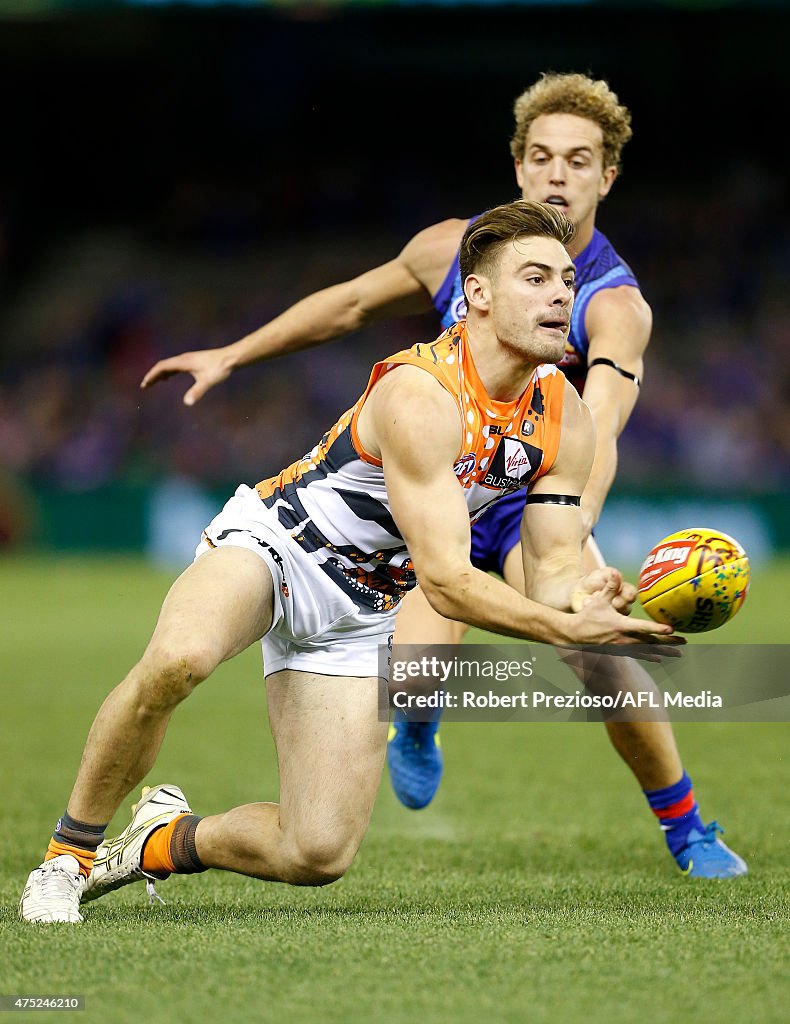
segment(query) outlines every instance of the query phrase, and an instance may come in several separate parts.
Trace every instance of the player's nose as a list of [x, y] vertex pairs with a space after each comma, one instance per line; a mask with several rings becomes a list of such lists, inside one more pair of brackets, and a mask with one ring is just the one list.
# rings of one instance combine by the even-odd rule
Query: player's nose
[[561, 157], [557, 156], [552, 159], [549, 166], [550, 178], [551, 183], [561, 185], [565, 183], [565, 164]]

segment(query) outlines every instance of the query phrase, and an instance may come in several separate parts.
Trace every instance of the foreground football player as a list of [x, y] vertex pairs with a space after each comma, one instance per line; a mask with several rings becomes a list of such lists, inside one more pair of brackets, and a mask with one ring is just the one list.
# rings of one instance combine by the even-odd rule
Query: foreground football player
[[[630, 114], [605, 82], [577, 74], [545, 75], [516, 100], [512, 150], [518, 184], [525, 199], [553, 204], [575, 223], [577, 232], [570, 249], [576, 263], [576, 300], [561, 368], [583, 394], [596, 426], [596, 446], [592, 470], [582, 498], [586, 568], [592, 569], [605, 563], [589, 532], [597, 521], [617, 469], [617, 440], [636, 403], [652, 317], [632, 272], [594, 225], [598, 203], [607, 196], [618, 174], [622, 148], [631, 137]], [[181, 371], [192, 373], [196, 381], [183, 398], [188, 406], [242, 365], [333, 339], [377, 319], [437, 308], [445, 328], [466, 314], [458, 258], [458, 245], [469, 222], [467, 218], [444, 221], [417, 234], [394, 260], [355, 279], [311, 295], [246, 338], [225, 348], [186, 353], [158, 363], [144, 378], [144, 386]], [[717, 838], [718, 824], [703, 825], [688, 775], [684, 771], [669, 722], [606, 722], [610, 739], [636, 777], [662, 829], [671, 854], [684, 874], [701, 877], [733, 877], [746, 871], [746, 865]], [[396, 716], [388, 749], [389, 772], [397, 795], [406, 806], [419, 808], [429, 804], [440, 782], [443, 761], [435, 722], [410, 722]], [[520, 490], [498, 504], [472, 530], [472, 563], [480, 569], [498, 571], [515, 589], [524, 590], [519, 534], [525, 495]], [[394, 641], [399, 644], [455, 644], [466, 627], [441, 618], [418, 589], [403, 602]], [[581, 680], [591, 689], [651, 688], [651, 681], [639, 664], [622, 660], [598, 663], [595, 677], [580, 671]]]
[[[562, 355], [572, 314], [574, 268], [565, 246], [574, 235], [570, 221], [550, 206], [521, 201], [490, 211], [469, 228], [460, 247], [469, 316], [430, 345], [418, 345], [375, 365], [366, 393], [327, 433], [309, 456], [253, 488], [242, 485], [205, 531], [195, 561], [171, 587], [144, 657], [104, 702], [90, 731], [75, 786], [42, 865], [31, 872], [19, 906], [23, 921], [80, 922], [79, 903], [130, 882], [218, 868], [292, 884], [321, 885], [339, 878], [351, 863], [367, 829], [384, 760], [387, 724], [379, 718], [378, 648], [390, 640], [400, 597], [418, 583], [436, 613], [514, 636], [554, 643], [678, 644], [669, 627], [626, 617], [636, 592], [612, 567], [583, 574], [581, 495], [588, 477], [594, 449], [589, 411], [554, 364]], [[278, 754], [281, 803], [254, 803], [200, 819], [176, 786], [158, 786], [145, 794], [124, 834], [104, 846], [104, 830], [123, 799], [152, 768], [174, 708], [220, 664], [262, 637], [271, 724]], [[525, 484], [529, 489], [524, 515], [526, 598], [471, 565], [470, 521], [503, 495]], [[520, 446], [530, 470], [490, 485], [484, 464], [509, 445]], [[490, 446], [491, 426], [497, 426], [498, 445]], [[476, 453], [474, 469], [463, 456]]]

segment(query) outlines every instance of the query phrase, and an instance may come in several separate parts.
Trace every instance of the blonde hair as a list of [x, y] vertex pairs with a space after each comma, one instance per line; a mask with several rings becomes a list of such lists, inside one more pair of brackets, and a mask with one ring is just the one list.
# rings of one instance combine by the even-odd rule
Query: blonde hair
[[499, 253], [506, 244], [522, 237], [541, 237], [554, 238], [564, 246], [568, 245], [575, 236], [576, 228], [561, 211], [550, 205], [521, 199], [491, 209], [468, 226], [460, 243], [459, 260], [462, 283], [471, 274], [477, 271], [490, 275]]
[[595, 80], [580, 73], [543, 73], [540, 79], [518, 97], [514, 103], [515, 126], [510, 145], [511, 153], [516, 160], [523, 159], [529, 127], [539, 115], [560, 113], [574, 115], [592, 121], [600, 127], [603, 135], [603, 167], [616, 166], [619, 170], [622, 149], [632, 136], [630, 110], [619, 102], [618, 97], [604, 80]]

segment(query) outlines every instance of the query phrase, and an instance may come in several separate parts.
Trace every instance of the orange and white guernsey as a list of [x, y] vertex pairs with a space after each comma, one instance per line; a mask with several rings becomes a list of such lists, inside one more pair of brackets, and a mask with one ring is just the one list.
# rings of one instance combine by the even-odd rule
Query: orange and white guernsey
[[342, 416], [310, 453], [276, 476], [258, 483], [257, 492], [268, 508], [274, 509], [283, 528], [364, 611], [385, 612], [395, 609], [403, 595], [418, 582], [405, 544], [392, 515], [381, 461], [364, 451], [357, 434], [358, 415], [371, 389], [385, 374], [404, 363], [419, 367], [432, 375], [455, 399], [464, 431], [454, 469], [473, 522], [501, 496], [529, 485], [551, 468], [558, 450], [565, 377], [554, 365], [539, 365], [522, 395], [512, 402], [498, 402], [489, 398], [473, 364], [464, 321], [449, 328], [432, 345], [419, 344], [375, 364], [366, 390], [356, 404]]

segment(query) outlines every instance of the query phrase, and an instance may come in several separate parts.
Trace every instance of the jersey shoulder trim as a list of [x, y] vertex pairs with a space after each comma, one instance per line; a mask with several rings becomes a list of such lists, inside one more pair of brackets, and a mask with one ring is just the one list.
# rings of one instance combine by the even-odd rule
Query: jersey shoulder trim
[[457, 377], [459, 333], [449, 330], [443, 333], [436, 341], [430, 344], [418, 344], [409, 349], [401, 351], [374, 365], [366, 390], [354, 407], [350, 426], [353, 442], [361, 460], [377, 467], [382, 467], [382, 461], [365, 449], [359, 437], [357, 426], [359, 414], [373, 387], [388, 373], [399, 366], [410, 365], [429, 373], [453, 398], [460, 413], [461, 408]]

